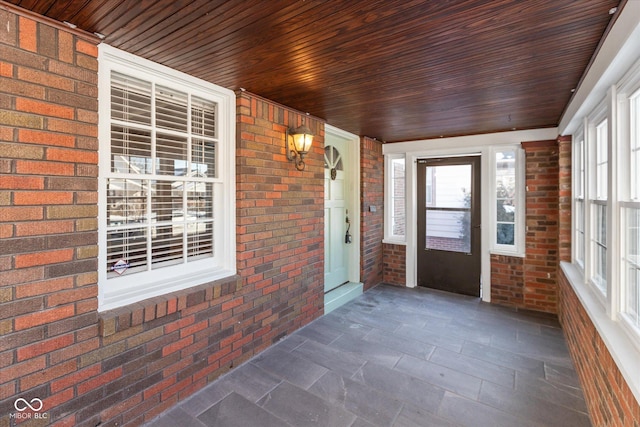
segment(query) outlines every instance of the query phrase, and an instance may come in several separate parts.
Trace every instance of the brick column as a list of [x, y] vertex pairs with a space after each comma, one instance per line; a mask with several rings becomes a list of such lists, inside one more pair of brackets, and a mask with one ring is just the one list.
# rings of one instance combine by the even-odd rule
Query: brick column
[[524, 262], [524, 278], [523, 301], [524, 307], [535, 310], [556, 313], [558, 297], [557, 285], [559, 222], [558, 200], [559, 194], [559, 178], [558, 145], [556, 140], [548, 141], [522, 142], [526, 157], [526, 254]]
[[383, 278], [383, 248], [382, 241], [384, 237], [383, 221], [384, 217], [384, 158], [382, 152], [382, 143], [374, 139], [363, 137], [361, 143], [361, 277], [366, 290], [382, 282]]
[[570, 135], [568, 136], [558, 136], [559, 162], [559, 257], [559, 261], [571, 261], [571, 252], [572, 220], [571, 216], [572, 200], [572, 139]]

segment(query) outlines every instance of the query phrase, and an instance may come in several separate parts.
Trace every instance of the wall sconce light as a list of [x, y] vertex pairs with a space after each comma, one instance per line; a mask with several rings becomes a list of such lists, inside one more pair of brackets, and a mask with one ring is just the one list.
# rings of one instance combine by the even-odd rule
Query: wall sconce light
[[304, 157], [309, 152], [314, 136], [312, 132], [304, 123], [304, 118], [303, 123], [295, 129], [287, 129], [285, 137], [286, 150], [287, 160], [295, 162], [296, 169], [302, 172], [305, 168]]

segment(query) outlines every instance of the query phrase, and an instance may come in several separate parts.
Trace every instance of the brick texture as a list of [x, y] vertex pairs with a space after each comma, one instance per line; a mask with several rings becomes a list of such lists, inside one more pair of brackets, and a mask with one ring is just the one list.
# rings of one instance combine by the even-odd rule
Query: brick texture
[[406, 245], [383, 244], [383, 279], [384, 283], [393, 285], [402, 286], [406, 285]]
[[558, 136], [559, 162], [559, 219], [559, 260], [571, 262], [571, 244], [572, 226], [571, 222], [572, 192], [571, 186], [572, 184], [572, 149], [572, 140], [571, 136]]
[[636, 427], [640, 425], [640, 406], [622, 376], [606, 346], [561, 270], [559, 276], [560, 309], [559, 318], [565, 334], [570, 352], [580, 379], [591, 419], [594, 426], [625, 427]]
[[305, 115], [244, 92], [237, 96], [237, 254], [239, 275], [146, 300], [106, 312], [97, 313], [97, 185], [97, 39], [16, 9], [1, 9], [0, 16], [0, 238], [0, 426], [16, 425], [14, 403], [18, 397], [42, 399], [47, 418], [26, 420], [20, 425], [91, 426], [102, 425], [139, 426], [278, 340], [323, 314], [324, 206], [323, 121], [306, 116], [307, 124], [317, 135], [304, 172], [300, 172], [284, 157], [284, 129], [299, 124]]
[[[238, 92], [237, 97], [237, 246], [238, 271], [243, 281], [243, 300], [235, 302], [234, 312], [247, 312], [257, 319], [257, 324], [251, 327], [259, 337], [247, 346], [262, 349], [322, 314], [324, 301], [324, 122], [279, 105], [247, 92]], [[287, 161], [284, 142], [286, 128], [296, 128], [303, 119], [315, 135], [311, 152], [305, 158], [305, 171], [298, 171], [292, 162]]]
[[384, 235], [383, 223], [384, 219], [384, 157], [382, 153], [382, 143], [374, 139], [363, 137], [361, 143], [361, 237], [361, 277], [365, 290], [369, 289], [383, 281], [383, 247], [382, 242]]
[[551, 313], [557, 313], [557, 271], [559, 264], [559, 153], [557, 140], [526, 142], [522, 143], [526, 157], [526, 217], [525, 258], [491, 255], [491, 298], [493, 303]]

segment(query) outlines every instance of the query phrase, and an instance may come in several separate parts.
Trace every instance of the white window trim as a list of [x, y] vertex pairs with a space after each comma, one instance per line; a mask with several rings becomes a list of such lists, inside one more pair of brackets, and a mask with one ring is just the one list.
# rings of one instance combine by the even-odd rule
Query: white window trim
[[[490, 197], [490, 202], [489, 207], [491, 220], [489, 225], [490, 227], [491, 243], [490, 250], [492, 254], [521, 257], [525, 257], [526, 223], [526, 174], [525, 153], [520, 143], [497, 147], [495, 146], [491, 147], [490, 173], [490, 194], [483, 197]], [[515, 165], [516, 173], [515, 179], [516, 193], [516, 205], [514, 239], [514, 245], [497, 244], [497, 199], [496, 195], [497, 191], [496, 175], [497, 167], [496, 154], [500, 152], [512, 150], [516, 153]]]
[[110, 75], [112, 70], [170, 87], [176, 87], [203, 96], [217, 103], [218, 126], [217, 130], [219, 143], [216, 148], [217, 161], [216, 165], [217, 181], [224, 183], [217, 188], [214, 203], [218, 205], [215, 212], [214, 239], [214, 258], [189, 262], [187, 272], [184, 264], [163, 268], [116, 279], [107, 280], [106, 263], [106, 208], [107, 204], [106, 177], [110, 167], [110, 124], [109, 120], [99, 120], [99, 143], [100, 147], [98, 205], [98, 239], [99, 243], [98, 268], [98, 310], [103, 311], [133, 303], [145, 299], [180, 290], [236, 274], [235, 165], [235, 96], [234, 92], [169, 68], [114, 48], [103, 43], [99, 47], [99, 117], [110, 117]]
[[[402, 154], [384, 155], [384, 168], [385, 172], [384, 183], [384, 201], [385, 205], [384, 214], [384, 236], [383, 243], [401, 245], [406, 245], [406, 237], [407, 229], [406, 225], [407, 217], [407, 181], [408, 177], [407, 172], [407, 168], [405, 155]], [[393, 186], [391, 177], [392, 165], [393, 160], [397, 160], [398, 159], [405, 159], [405, 165], [405, 235], [397, 235], [393, 234], [393, 211], [392, 207], [394, 202], [393, 195]]]

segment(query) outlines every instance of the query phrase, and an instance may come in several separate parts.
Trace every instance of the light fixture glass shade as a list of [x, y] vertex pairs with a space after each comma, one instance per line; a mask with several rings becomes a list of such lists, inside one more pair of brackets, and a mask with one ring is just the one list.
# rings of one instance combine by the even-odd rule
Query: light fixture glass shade
[[303, 124], [295, 129], [292, 133], [294, 148], [297, 153], [301, 155], [305, 155], [310, 150], [314, 135], [308, 127]]

